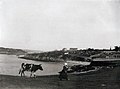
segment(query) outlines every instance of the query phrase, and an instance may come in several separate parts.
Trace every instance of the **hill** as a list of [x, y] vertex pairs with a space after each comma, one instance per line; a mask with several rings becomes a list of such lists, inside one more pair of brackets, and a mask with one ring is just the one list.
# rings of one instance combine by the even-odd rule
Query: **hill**
[[4, 54], [13, 55], [24, 55], [26, 53], [28, 53], [23, 50], [21, 49], [8, 48], [0, 47], [0, 54]]
[[79, 50], [72, 52], [74, 51], [64, 51], [61, 50], [57, 51], [53, 51], [38, 53], [29, 53], [21, 57], [22, 58], [33, 60], [40, 61], [48, 61], [52, 62], [61, 61], [71, 60], [82, 61], [87, 61], [88, 58], [92, 55], [101, 53], [101, 51], [91, 51], [83, 50]]

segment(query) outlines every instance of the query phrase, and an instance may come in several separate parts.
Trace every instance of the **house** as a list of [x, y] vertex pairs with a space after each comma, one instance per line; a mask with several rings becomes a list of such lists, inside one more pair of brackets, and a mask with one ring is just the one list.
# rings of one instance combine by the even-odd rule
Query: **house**
[[74, 52], [78, 50], [78, 48], [70, 48], [69, 51]]

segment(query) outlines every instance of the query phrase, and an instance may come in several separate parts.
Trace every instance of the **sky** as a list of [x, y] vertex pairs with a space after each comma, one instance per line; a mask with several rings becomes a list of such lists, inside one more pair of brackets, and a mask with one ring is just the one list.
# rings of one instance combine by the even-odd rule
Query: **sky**
[[81, 48], [79, 49], [86, 48], [108, 48], [113, 47], [117, 45], [119, 46], [120, 44], [120, 13], [120, 0], [0, 0], [0, 46], [5, 47], [17, 48], [28, 49], [41, 50], [43, 51], [60, 49], [65, 48]]

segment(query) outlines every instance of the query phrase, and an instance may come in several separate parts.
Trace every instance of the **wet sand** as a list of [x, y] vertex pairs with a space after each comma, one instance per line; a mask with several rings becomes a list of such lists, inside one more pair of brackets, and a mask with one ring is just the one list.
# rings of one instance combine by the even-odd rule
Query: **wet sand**
[[18, 76], [2, 75], [0, 75], [0, 89], [120, 89], [120, 67], [115, 67], [117, 68], [109, 69], [103, 69], [99, 71], [95, 72], [88, 73], [84, 74], [76, 75], [69, 75], [69, 79], [71, 79], [67, 81], [65, 80], [61, 81], [58, 79], [58, 75], [44, 76], [37, 76], [37, 78], [22, 77]]

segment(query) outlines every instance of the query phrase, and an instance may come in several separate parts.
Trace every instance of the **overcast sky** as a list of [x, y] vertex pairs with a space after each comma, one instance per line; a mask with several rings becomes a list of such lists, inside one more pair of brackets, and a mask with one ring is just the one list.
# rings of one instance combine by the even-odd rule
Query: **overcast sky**
[[44, 51], [48, 50], [52, 50], [66, 48], [74, 47], [81, 48], [106, 48], [113, 47], [116, 45], [120, 45], [120, 1], [118, 0], [0, 0], [0, 46], [7, 47], [22, 48], [27, 49], [44, 50]]

